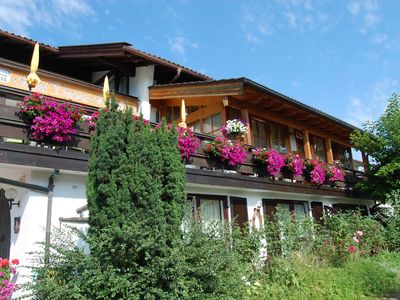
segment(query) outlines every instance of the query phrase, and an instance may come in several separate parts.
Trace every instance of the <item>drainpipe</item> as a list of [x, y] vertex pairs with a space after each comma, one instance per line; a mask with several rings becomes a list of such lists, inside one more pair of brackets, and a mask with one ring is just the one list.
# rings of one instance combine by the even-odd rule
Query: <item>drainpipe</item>
[[51, 229], [52, 209], [53, 199], [54, 183], [54, 179], [55, 175], [59, 174], [59, 170], [55, 169], [52, 175], [49, 177], [48, 182], [48, 196], [47, 211], [46, 224], [45, 245], [45, 263], [47, 264], [49, 261], [49, 248]]
[[176, 69], [176, 75], [167, 83], [173, 83], [180, 77], [182, 69], [180, 67]]

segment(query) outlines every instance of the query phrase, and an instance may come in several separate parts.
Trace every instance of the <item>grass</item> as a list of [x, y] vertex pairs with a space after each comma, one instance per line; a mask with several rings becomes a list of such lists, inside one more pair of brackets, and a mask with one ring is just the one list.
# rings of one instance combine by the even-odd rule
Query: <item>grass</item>
[[[400, 253], [384, 253], [370, 258], [361, 258], [347, 263], [341, 267], [334, 267], [319, 265], [303, 260], [297, 259], [296, 261], [283, 267], [280, 273], [265, 279], [260, 288], [253, 288], [251, 294], [250, 299], [358, 299], [377, 299], [394, 292], [400, 292]], [[292, 280], [287, 280], [288, 275]], [[293, 270], [289, 270], [288, 265]]]

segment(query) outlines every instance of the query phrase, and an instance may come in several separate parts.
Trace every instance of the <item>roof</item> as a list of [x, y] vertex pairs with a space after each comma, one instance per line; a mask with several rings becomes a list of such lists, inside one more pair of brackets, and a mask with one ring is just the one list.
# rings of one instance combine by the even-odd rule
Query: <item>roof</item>
[[0, 38], [1, 40], [6, 39], [12, 40], [26, 44], [28, 44], [34, 46], [38, 42], [41, 47], [41, 48], [54, 53], [58, 53], [59, 51], [59, 49], [55, 47], [51, 46], [47, 44], [41, 43], [37, 41], [30, 39], [26, 37], [5, 31], [0, 29]]
[[125, 42], [118, 42], [94, 44], [61, 46], [56, 47], [41, 43], [31, 39], [12, 33], [0, 29], [0, 40], [7, 40], [11, 42], [17, 43], [21, 43], [33, 46], [37, 43], [41, 46], [41, 50], [44, 50], [60, 56], [61, 58], [65, 52], [75, 52], [90, 48], [91, 49], [101, 49], [103, 48], [107, 50], [111, 48], [115, 51], [117, 50], [121, 51], [121, 56], [123, 52], [129, 53], [136, 56], [141, 57], [147, 60], [166, 67], [174, 69], [179, 69], [184, 72], [201, 80], [209, 80], [213, 78], [189, 68], [173, 62], [169, 60], [156, 55], [151, 54], [137, 49], [132, 46], [132, 44]]
[[235, 78], [216, 80], [211, 80], [191, 82], [176, 83], [155, 85], [150, 88], [154, 89], [166, 87], [189, 86], [205, 85], [209, 84], [228, 83], [237, 83], [239, 82], [252, 87], [276, 96], [286, 101], [290, 104], [297, 106], [308, 112], [321, 116], [339, 124], [351, 130], [359, 129], [359, 128], [344, 121], [340, 119], [299, 101], [283, 94], [267, 87], [252, 80], [244, 77]]
[[77, 57], [78, 55], [82, 57], [87, 56], [99, 55], [104, 56], [123, 57], [126, 53], [133, 56], [142, 58], [157, 64], [162, 65], [169, 68], [176, 69], [180, 69], [184, 72], [189, 74], [201, 80], [208, 80], [213, 79], [203, 74], [186, 67], [163, 58], [159, 56], [155, 55], [139, 50], [135, 48], [130, 44], [125, 42], [112, 42], [114, 43], [91, 44], [83, 45], [59, 46], [60, 54], [60, 58], [64, 58], [66, 57], [71, 58], [72, 56]]

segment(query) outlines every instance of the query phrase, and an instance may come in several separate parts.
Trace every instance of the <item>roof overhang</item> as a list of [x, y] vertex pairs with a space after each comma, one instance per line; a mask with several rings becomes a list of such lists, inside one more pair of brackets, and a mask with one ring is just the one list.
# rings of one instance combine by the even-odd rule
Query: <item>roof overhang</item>
[[198, 99], [202, 97], [228, 97], [232, 103], [235, 101], [244, 107], [245, 105], [256, 106], [259, 110], [274, 114], [306, 124], [347, 138], [351, 132], [357, 128], [354, 126], [327, 114], [321, 111], [282, 94], [246, 78], [238, 78], [236, 79], [230, 79], [172, 84], [153, 86], [149, 88], [150, 99], [153, 100], [188, 98]]

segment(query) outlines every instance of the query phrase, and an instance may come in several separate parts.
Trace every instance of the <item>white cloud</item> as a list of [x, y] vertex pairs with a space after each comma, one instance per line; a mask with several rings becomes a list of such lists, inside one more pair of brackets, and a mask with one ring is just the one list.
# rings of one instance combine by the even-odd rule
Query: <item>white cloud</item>
[[358, 126], [362, 125], [364, 122], [376, 120], [379, 116], [383, 112], [387, 105], [388, 100], [394, 92], [400, 92], [400, 83], [398, 80], [394, 80], [386, 78], [386, 79], [379, 81], [375, 82], [370, 90], [363, 94], [358, 96], [350, 95], [348, 99], [349, 101], [349, 105], [347, 108], [347, 120], [348, 122]]
[[195, 49], [199, 47], [198, 43], [194, 42], [193, 42], [189, 40], [181, 34], [178, 34], [178, 35], [168, 40], [170, 50], [175, 53], [179, 54], [181, 56], [185, 56], [186, 54], [187, 49], [190, 48]]
[[75, 36], [79, 35], [77, 20], [79, 17], [92, 15], [94, 13], [87, 0], [53, 0], [49, 1], [43, 0], [32, 1], [16, 0], [2, 0], [0, 3], [0, 28], [20, 35], [29, 36], [29, 31], [34, 27], [39, 27], [54, 28], [63, 32], [67, 32]]
[[317, 30], [323, 32], [328, 30], [337, 22], [330, 18], [329, 14], [326, 13], [320, 2], [314, 2], [310, 0], [275, 0], [274, 2], [270, 1], [252, 2], [243, 2], [241, 9], [241, 19], [240, 26], [246, 40], [251, 43], [256, 44], [262, 43], [264, 40], [283, 28], [289, 28], [290, 30], [303, 31]]
[[[379, 7], [379, 3], [375, 0], [353, 0], [347, 4], [347, 9], [352, 16], [356, 18], [361, 17], [362, 19], [362, 23], [363, 27], [369, 28], [375, 27], [380, 21], [381, 17], [378, 11]], [[359, 31], [364, 33], [367, 29], [363, 28]]]

